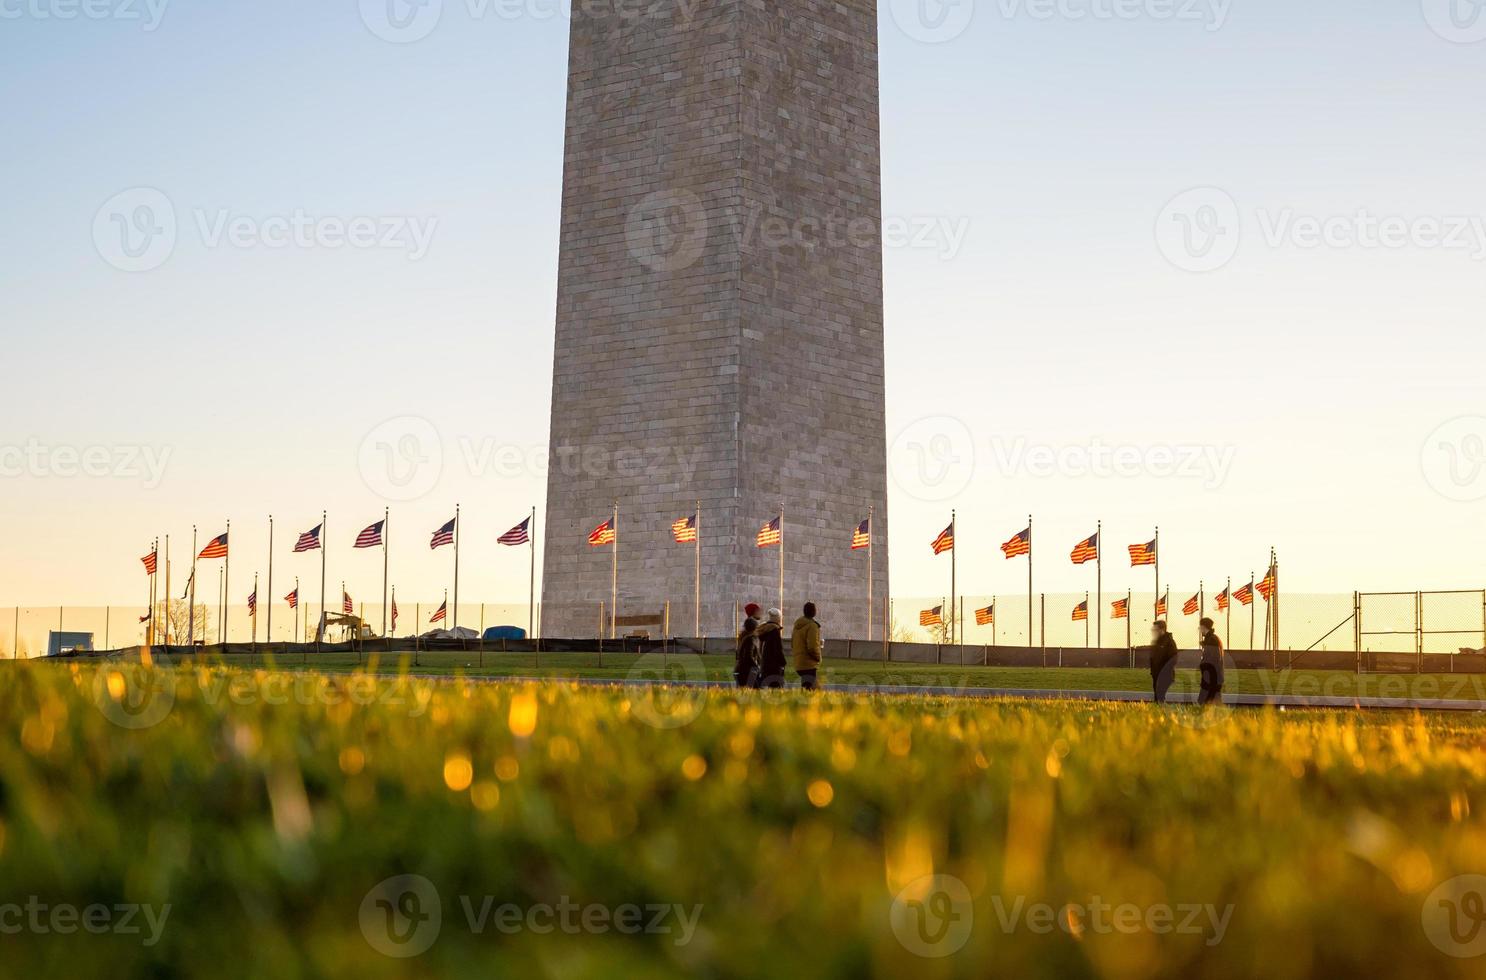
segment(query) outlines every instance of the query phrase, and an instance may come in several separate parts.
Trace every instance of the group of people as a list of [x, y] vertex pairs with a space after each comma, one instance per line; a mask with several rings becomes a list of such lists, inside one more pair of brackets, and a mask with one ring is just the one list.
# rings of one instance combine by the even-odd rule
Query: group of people
[[[733, 675], [738, 688], [780, 688], [784, 687], [786, 663], [782, 614], [780, 608], [771, 608], [764, 612], [758, 604], [749, 602], [744, 608], [745, 616], [738, 638]], [[823, 647], [816, 605], [807, 601], [791, 632], [790, 649], [802, 689], [813, 690], [818, 687], [818, 673], [823, 657]], [[1224, 681], [1223, 648], [1211, 618], [1203, 617], [1199, 623], [1200, 671], [1199, 705], [1221, 704]], [[1152, 643], [1148, 650], [1155, 703], [1165, 703], [1167, 693], [1174, 680], [1179, 650], [1165, 620], [1156, 620], [1152, 627]]]
[[[761, 607], [755, 603], [748, 603], [744, 610], [746, 617], [739, 634], [733, 675], [738, 688], [783, 688], [786, 663], [781, 609], [775, 608], [767, 609], [766, 618], [760, 622]], [[802, 690], [815, 690], [818, 685], [818, 673], [822, 659], [823, 648], [820, 625], [816, 618], [817, 609], [813, 602], [805, 602], [801, 615], [794, 623], [790, 638], [791, 652]]]
[[[1224, 675], [1222, 658], [1223, 648], [1211, 618], [1203, 617], [1199, 624], [1199, 642], [1201, 657], [1199, 666], [1200, 682], [1198, 701], [1200, 705], [1221, 704]], [[1179, 650], [1175, 639], [1168, 629], [1166, 621], [1158, 620], [1152, 625], [1152, 643], [1149, 649], [1154, 698], [1155, 703], [1165, 703], [1167, 691], [1174, 680]]]

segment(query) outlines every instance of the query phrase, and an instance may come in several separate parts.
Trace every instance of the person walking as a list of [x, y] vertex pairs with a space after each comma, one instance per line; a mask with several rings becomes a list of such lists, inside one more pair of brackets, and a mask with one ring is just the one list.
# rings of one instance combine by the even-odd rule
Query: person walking
[[1212, 618], [1205, 617], [1200, 620], [1199, 633], [1201, 652], [1200, 673], [1201, 681], [1198, 703], [1201, 705], [1222, 704], [1222, 690], [1224, 682], [1223, 649], [1221, 642], [1216, 633]]
[[815, 690], [818, 686], [818, 670], [822, 661], [823, 648], [819, 623], [816, 619], [816, 605], [812, 602], [806, 602], [803, 608], [803, 614], [795, 623], [790, 637], [795, 668], [800, 677], [802, 690]]
[[786, 665], [784, 652], [782, 626], [782, 612], [776, 608], [771, 608], [767, 614], [767, 621], [760, 625], [757, 631], [760, 653], [759, 683], [754, 686], [779, 688], [784, 686], [784, 674]]
[[1149, 667], [1153, 685], [1154, 703], [1161, 704], [1165, 703], [1167, 693], [1174, 679], [1179, 651], [1175, 640], [1169, 631], [1165, 620], [1157, 620], [1152, 627], [1152, 643], [1149, 649], [1150, 660]]
[[747, 615], [738, 638], [735, 665], [733, 674], [737, 688], [758, 687], [759, 673], [759, 641], [757, 632], [760, 625], [757, 618], [759, 606], [751, 602], [745, 609]]

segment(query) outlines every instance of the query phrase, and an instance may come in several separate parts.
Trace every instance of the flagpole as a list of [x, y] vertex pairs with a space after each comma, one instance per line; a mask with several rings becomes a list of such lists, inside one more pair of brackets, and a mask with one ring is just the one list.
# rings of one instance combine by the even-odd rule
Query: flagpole
[[780, 531], [779, 554], [779, 599], [782, 618], [786, 608], [785, 603], [785, 548], [784, 505], [781, 501], [779, 515]]
[[459, 565], [460, 525], [460, 506], [456, 503], [456, 515], [454, 533], [454, 606], [452, 620], [452, 628], [457, 630], [458, 624]]
[[230, 518], [226, 526], [227, 541], [228, 545], [227, 553], [224, 557], [223, 576], [223, 599], [224, 597], [222, 620], [222, 641], [225, 646], [228, 640], [228, 627], [229, 611], [228, 606], [230, 591]]
[[1102, 518], [1096, 522], [1096, 581], [1095, 606], [1100, 612], [1096, 624], [1096, 643], [1102, 650], [1102, 557], [1103, 551], [1102, 528]]
[[1087, 650], [1089, 647], [1089, 622], [1091, 610], [1088, 608], [1089, 595], [1086, 590], [1085, 607], [1086, 614], [1085, 617], [1085, 644]]
[[328, 541], [328, 510], [322, 510], [322, 522], [320, 530], [320, 549], [322, 553], [321, 600], [321, 611], [320, 624], [316, 630], [316, 653], [320, 651], [322, 629], [326, 621], [326, 572]]
[[[147, 645], [153, 646], [155, 633], [156, 599], [156, 573], [152, 572], [148, 577], [147, 606], [149, 616], [146, 633]], [[158, 548], [158, 537], [151, 542], [152, 554], [155, 558], [156, 570], [158, 572], [159, 553]]]
[[170, 558], [170, 538], [168, 532], [165, 537], [165, 590], [163, 604], [163, 614], [164, 644], [168, 649], [170, 640], [170, 618], [169, 605], [172, 592]]
[[189, 600], [190, 606], [188, 617], [190, 635], [188, 639], [188, 645], [194, 649], [195, 643], [194, 617], [195, 605], [195, 584], [194, 580], [198, 550], [197, 543], [197, 526], [193, 524], [192, 565], [191, 575], [189, 581]]
[[613, 539], [611, 543], [611, 589], [610, 618], [610, 640], [614, 639], [616, 635], [617, 625], [616, 609], [617, 605], [617, 561], [618, 539], [618, 503], [616, 498], [614, 502], [611, 518], [612, 522]]
[[224, 572], [223, 568], [219, 567], [219, 582], [218, 605], [217, 609], [218, 615], [218, 643], [220, 644], [225, 642], [223, 631], [224, 586]]
[[867, 608], [866, 626], [867, 624], [866, 639], [869, 643], [872, 638], [872, 629], [874, 590], [873, 574], [874, 546], [873, 540], [875, 505], [869, 505], [868, 530]]
[[274, 536], [274, 524], [273, 515], [269, 514], [269, 537], [268, 560], [267, 590], [270, 601], [267, 608], [265, 638], [265, 642], [271, 644], [272, 640], [272, 610], [274, 603], [272, 599], [273, 593], [273, 558]]
[[1159, 543], [1159, 527], [1157, 526], [1155, 530], [1154, 546], [1154, 565], [1155, 583], [1154, 587], [1155, 597], [1153, 601], [1153, 619], [1159, 618], [1158, 610], [1160, 595], [1159, 556], [1160, 552]]
[[253, 590], [254, 606], [250, 613], [252, 624], [252, 644], [256, 646], [257, 602], [258, 582], [258, 575], [255, 571], [254, 586]]
[[384, 577], [382, 597], [382, 624], [381, 633], [383, 637], [387, 638], [389, 578], [388, 580], [390, 537], [390, 507], [384, 507], [384, 519], [382, 533], [384, 552]]
[[698, 498], [695, 509], [696, 530], [695, 549], [695, 576], [694, 599], [694, 637], [700, 639], [701, 635], [700, 625], [701, 607], [700, 582], [701, 552], [701, 516], [700, 501]]
[[534, 504], [531, 509], [529, 541], [530, 565], [529, 592], [529, 619], [528, 640], [534, 637], [535, 609], [535, 592], [534, 588], [535, 576], [535, 543], [537, 530], [536, 525], [536, 509]]
[[[956, 562], [957, 548], [953, 539], [957, 532], [957, 517], [955, 509], [952, 509], [951, 530], [951, 577], [950, 616], [954, 617], [957, 597]], [[955, 622], [951, 618], [949, 633], [949, 639], [951, 643], [955, 643]]]
[[1254, 594], [1254, 574], [1251, 568], [1250, 597], [1251, 620], [1250, 629], [1250, 640], [1249, 649], [1253, 651], [1254, 647], [1256, 612], [1256, 600]]
[[1133, 591], [1127, 588], [1126, 607], [1125, 607], [1127, 626], [1127, 651], [1133, 650], [1133, 642], [1131, 620], [1132, 619]]
[[300, 604], [301, 597], [299, 594], [299, 576], [295, 577], [295, 604], [293, 609], [294, 617], [294, 630], [292, 642], [297, 643], [301, 642], [299, 627], [299, 617], [298, 608]]
[[1225, 592], [1227, 599], [1225, 614], [1225, 639], [1224, 643], [1225, 649], [1231, 647], [1231, 605], [1232, 601], [1231, 580], [1231, 576], [1228, 576]]
[[1032, 515], [1029, 513], [1028, 530], [1028, 581], [1029, 649], [1035, 645], [1034, 638], [1034, 614], [1033, 609], [1034, 605], [1033, 582], [1033, 554]]

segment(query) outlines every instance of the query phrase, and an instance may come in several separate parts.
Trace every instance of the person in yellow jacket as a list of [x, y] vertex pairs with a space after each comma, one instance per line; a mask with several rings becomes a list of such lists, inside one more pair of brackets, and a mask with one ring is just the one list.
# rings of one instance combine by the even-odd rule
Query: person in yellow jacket
[[823, 649], [820, 625], [816, 619], [816, 605], [812, 602], [806, 602], [803, 608], [803, 614], [794, 624], [791, 636], [791, 644], [795, 668], [801, 680], [802, 690], [815, 690], [818, 685], [818, 670], [822, 661]]

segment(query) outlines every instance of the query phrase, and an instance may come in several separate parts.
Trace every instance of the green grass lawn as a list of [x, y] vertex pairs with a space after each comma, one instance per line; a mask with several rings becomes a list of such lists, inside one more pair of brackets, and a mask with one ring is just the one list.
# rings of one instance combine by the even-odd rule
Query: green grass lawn
[[[380, 672], [479, 677], [561, 677], [620, 680], [630, 677], [678, 676], [693, 680], [732, 681], [730, 656], [682, 657], [609, 653], [514, 654], [436, 651], [403, 656], [366, 659], [353, 654], [332, 653], [281, 658], [243, 655], [231, 657], [231, 665], [340, 672], [374, 668]], [[842, 685], [1071, 690], [1151, 692], [1148, 670], [1119, 668], [995, 667], [893, 663], [863, 660], [827, 662], [821, 674], [826, 684]], [[1362, 674], [1325, 670], [1228, 670], [1225, 690], [1235, 693], [1347, 697], [1440, 698], [1486, 701], [1486, 674]], [[1172, 691], [1195, 694], [1199, 682], [1196, 670], [1179, 670]], [[791, 669], [788, 682], [798, 683]]]
[[[1372, 714], [1336, 710], [1211, 712], [1130, 704], [589, 687], [550, 681], [493, 685], [366, 675], [38, 664], [4, 672], [0, 690], [0, 929], [0, 975], [15, 976], [495, 977], [1148, 977], [1481, 976], [1469, 932], [1457, 876], [1486, 871], [1486, 719], [1474, 714]], [[125, 908], [140, 908], [129, 934], [114, 927]]]

